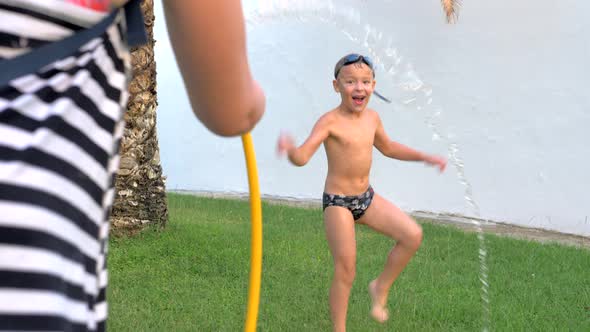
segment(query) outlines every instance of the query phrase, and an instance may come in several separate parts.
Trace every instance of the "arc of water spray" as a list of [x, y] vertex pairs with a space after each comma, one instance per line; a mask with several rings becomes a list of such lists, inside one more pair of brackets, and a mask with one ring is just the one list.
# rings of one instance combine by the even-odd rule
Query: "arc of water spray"
[[[361, 24], [360, 14], [354, 10], [335, 6], [332, 1], [314, 2], [315, 7], [307, 8], [290, 1], [283, 1], [290, 6], [284, 6], [283, 11], [258, 13], [246, 19], [250, 27], [269, 21], [280, 19], [292, 18], [299, 21], [305, 21], [316, 19], [321, 22], [334, 24], [352, 41], [363, 46], [368, 50], [376, 65], [382, 65], [386, 72], [392, 76], [396, 73], [396, 68], [402, 61], [402, 57], [398, 55], [396, 50], [391, 47], [391, 39], [385, 52], [386, 56], [383, 60], [375, 49], [371, 48], [369, 44], [369, 37], [373, 37], [377, 43], [384, 36], [368, 26], [365, 27], [366, 33], [364, 40], [362, 41], [335, 20], [335, 16], [358, 25]], [[474, 200], [471, 185], [465, 176], [464, 163], [458, 154], [459, 150], [458, 145], [452, 141], [450, 136], [442, 135], [435, 120], [442, 113], [438, 108], [433, 115], [427, 117], [426, 122], [433, 132], [433, 139], [443, 138], [447, 144], [449, 152], [449, 157], [456, 169], [460, 182], [465, 187], [464, 197], [476, 217], [480, 219], [480, 210]], [[483, 310], [483, 331], [488, 331], [490, 325], [489, 290], [487, 260], [487, 252], [483, 230], [481, 223], [478, 219], [471, 219], [476, 229], [480, 247], [478, 253], [480, 264], [479, 279], [481, 283], [481, 295]], [[432, 104], [432, 89], [424, 84], [411, 68], [408, 73], [412, 82], [407, 82], [400, 86], [403, 90], [422, 91], [428, 105]], [[440, 0], [448, 23], [455, 23], [458, 18], [458, 10], [461, 5], [460, 0]], [[412, 104], [418, 100], [414, 97], [401, 102], [405, 104]], [[419, 111], [423, 106], [415, 106]], [[319, 13], [325, 11], [324, 16]], [[387, 64], [387, 60], [393, 61]]]

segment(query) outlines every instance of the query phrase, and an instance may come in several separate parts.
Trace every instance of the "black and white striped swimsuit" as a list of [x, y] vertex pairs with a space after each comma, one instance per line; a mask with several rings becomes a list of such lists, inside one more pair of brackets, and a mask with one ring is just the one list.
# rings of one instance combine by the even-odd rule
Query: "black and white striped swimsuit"
[[[10, 41], [18, 40], [0, 31], [0, 53], [5, 55], [0, 62], [0, 330], [100, 331], [105, 329], [107, 306], [105, 297], [107, 282], [106, 255], [109, 229], [108, 216], [114, 197], [114, 177], [119, 164], [118, 149], [124, 127], [123, 114], [128, 98], [127, 88], [130, 70], [130, 58], [127, 41], [125, 11], [121, 10], [111, 14], [104, 30], [63, 56], [14, 77], [5, 77], [13, 69], [35, 61], [25, 60], [52, 42], [23, 34], [24, 42], [13, 47], [13, 51], [21, 47], [20, 53], [7, 50]], [[34, 24], [60, 25], [60, 21], [43, 13], [20, 10], [21, 19], [29, 18]], [[72, 24], [70, 36], [87, 29], [83, 26], [76, 30]], [[0, 10], [8, 11], [5, 0]]]

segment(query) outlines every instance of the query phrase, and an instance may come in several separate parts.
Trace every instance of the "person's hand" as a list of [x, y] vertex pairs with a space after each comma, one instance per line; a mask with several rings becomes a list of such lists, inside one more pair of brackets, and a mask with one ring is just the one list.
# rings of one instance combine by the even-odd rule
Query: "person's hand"
[[442, 0], [441, 2], [445, 16], [446, 14], [447, 23], [456, 23], [458, 19], [458, 10], [461, 6], [460, 2], [462, 1], [458, 0]]
[[430, 155], [426, 155], [424, 159], [424, 162], [432, 166], [438, 167], [440, 172], [442, 173], [445, 169], [446, 168], [447, 162], [446, 158], [440, 156]]
[[289, 151], [295, 147], [295, 144], [293, 139], [290, 135], [285, 133], [281, 133], [278, 140], [277, 147], [277, 152], [279, 156], [281, 156], [288, 155]]

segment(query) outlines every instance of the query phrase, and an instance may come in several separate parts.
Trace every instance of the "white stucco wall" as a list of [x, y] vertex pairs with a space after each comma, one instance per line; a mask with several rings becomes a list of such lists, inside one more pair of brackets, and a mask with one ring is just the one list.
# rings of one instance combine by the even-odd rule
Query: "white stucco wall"
[[[582, 0], [526, 0], [464, 1], [458, 25], [445, 25], [438, 1], [338, 1], [340, 13], [333, 18], [325, 17], [325, 0], [320, 16], [324, 15], [324, 22], [303, 9], [298, 16], [308, 19], [303, 22], [287, 17], [277, 20], [271, 13], [287, 1], [278, 1], [275, 7], [264, 6], [271, 19], [250, 26], [248, 37], [250, 61], [255, 75], [267, 92], [267, 113], [253, 133], [257, 154], [263, 194], [316, 199], [320, 197], [327, 166], [322, 148], [307, 166], [299, 169], [275, 157], [275, 142], [281, 130], [289, 131], [301, 142], [322, 113], [338, 104], [339, 100], [331, 87], [333, 64], [344, 54], [352, 51], [377, 56], [386, 67], [377, 70], [377, 90], [397, 100], [392, 106], [373, 98], [371, 104], [381, 115], [385, 128], [392, 138], [416, 148], [449, 156], [451, 142], [457, 145], [457, 155], [464, 165], [464, 178], [453, 162], [443, 175], [420, 164], [393, 161], [375, 153], [371, 182], [378, 192], [404, 209], [460, 214], [516, 224], [590, 236], [590, 176], [588, 172], [590, 161], [590, 94], [587, 87], [590, 73], [590, 1]], [[224, 139], [211, 135], [192, 115], [167, 38], [160, 2], [156, 2], [156, 55], [158, 74], [159, 113], [158, 126], [163, 167], [168, 179], [168, 189], [179, 189], [246, 192], [248, 188], [240, 138]], [[466, 183], [470, 186], [478, 211], [465, 200]], [[247, 11], [267, 2], [245, 1]], [[388, 75], [389, 65], [398, 61], [394, 75]], [[370, 28], [368, 47], [364, 46], [367, 24]], [[309, 10], [319, 1], [302, 1]], [[421, 82], [423, 86], [416, 91], [408, 90]], [[357, 43], [341, 30], [357, 38]]]

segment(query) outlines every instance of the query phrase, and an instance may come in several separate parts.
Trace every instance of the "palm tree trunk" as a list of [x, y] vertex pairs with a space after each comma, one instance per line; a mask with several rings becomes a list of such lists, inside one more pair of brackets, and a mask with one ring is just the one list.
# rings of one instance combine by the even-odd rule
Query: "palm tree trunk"
[[148, 38], [148, 43], [132, 51], [132, 63], [134, 76], [130, 86], [130, 96], [125, 117], [126, 125], [124, 134], [121, 144], [121, 156], [120, 165], [116, 178], [115, 200], [112, 211], [111, 220], [114, 233], [133, 233], [144, 228], [149, 225], [164, 227], [168, 219], [167, 201], [165, 187], [165, 179], [162, 174], [156, 130], [156, 110], [157, 104], [156, 81], [156, 67], [154, 55], [153, 22], [154, 24], [153, 0], [143, 0], [142, 6]]

